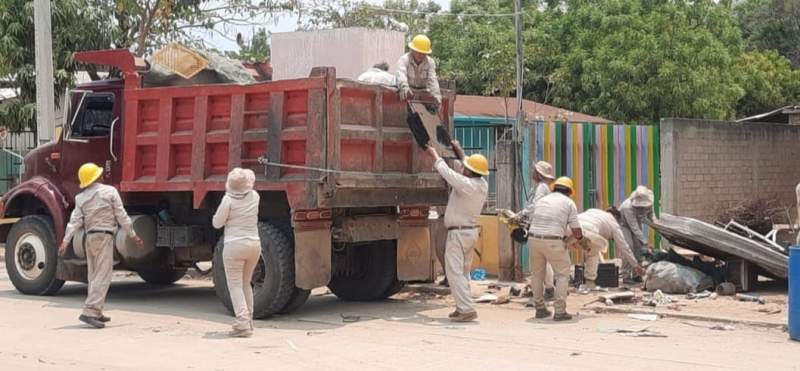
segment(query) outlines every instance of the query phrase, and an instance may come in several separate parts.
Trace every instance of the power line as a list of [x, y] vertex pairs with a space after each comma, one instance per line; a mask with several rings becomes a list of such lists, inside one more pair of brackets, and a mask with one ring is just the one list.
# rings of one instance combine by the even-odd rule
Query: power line
[[395, 9], [369, 5], [364, 5], [364, 8], [391, 13], [396, 13], [416, 15], [437, 16], [469, 17], [512, 17], [522, 13], [515, 12], [513, 13], [461, 13], [439, 12], [426, 12], [409, 10]]

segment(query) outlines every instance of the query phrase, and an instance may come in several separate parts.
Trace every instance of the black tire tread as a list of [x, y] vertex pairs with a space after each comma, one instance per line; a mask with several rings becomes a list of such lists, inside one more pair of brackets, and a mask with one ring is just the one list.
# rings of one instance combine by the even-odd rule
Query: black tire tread
[[54, 264], [58, 264], [57, 242], [55, 240], [54, 228], [52, 220], [49, 216], [41, 215], [29, 215], [23, 217], [12, 226], [9, 232], [5, 252], [5, 259], [6, 269], [10, 279], [17, 290], [24, 294], [33, 295], [46, 296], [53, 295], [59, 291], [66, 281], [56, 278], [56, 271], [53, 271], [51, 280], [42, 287], [34, 287], [26, 288], [25, 285], [19, 284], [16, 281], [22, 282], [16, 271], [14, 259], [16, 259], [12, 242], [19, 233], [20, 229], [25, 228], [27, 224], [32, 224], [31, 228], [35, 229], [41, 228], [44, 233], [43, 237], [46, 246], [49, 238], [53, 252]]
[[170, 285], [183, 278], [187, 271], [184, 267], [180, 269], [173, 269], [137, 270], [137, 274], [147, 283], [157, 285]]

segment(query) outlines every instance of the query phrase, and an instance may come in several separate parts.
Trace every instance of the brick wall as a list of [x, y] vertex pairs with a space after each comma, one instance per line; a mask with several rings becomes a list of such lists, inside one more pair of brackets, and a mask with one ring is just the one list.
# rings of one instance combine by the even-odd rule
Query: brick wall
[[762, 123], [738, 123], [702, 120], [674, 119], [664, 119], [661, 123], [661, 139], [662, 203], [664, 212], [711, 221], [719, 211], [747, 198], [777, 196], [789, 209], [795, 206], [795, 187], [800, 181], [800, 126]]

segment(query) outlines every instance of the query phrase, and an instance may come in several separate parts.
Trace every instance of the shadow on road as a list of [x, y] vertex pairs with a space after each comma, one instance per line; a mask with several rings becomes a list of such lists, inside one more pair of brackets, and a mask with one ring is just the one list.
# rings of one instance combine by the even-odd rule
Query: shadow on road
[[[420, 313], [443, 308], [442, 304], [390, 299], [376, 302], [343, 302], [331, 294], [317, 296], [312, 295], [307, 303], [295, 312], [288, 315], [278, 315], [265, 319], [256, 321], [255, 328], [269, 328], [304, 331], [309, 332], [334, 329], [345, 326], [375, 320], [381, 320], [440, 326], [450, 325], [445, 314], [440, 318], [432, 318]], [[114, 312], [125, 311], [178, 317], [211, 322], [228, 325], [232, 322], [232, 317], [217, 298], [212, 283], [208, 281], [183, 280], [171, 286], [152, 285], [138, 280], [127, 280], [112, 282], [106, 306], [109, 313], [116, 320], [125, 321], [124, 314]], [[86, 285], [78, 283], [67, 283], [55, 296], [30, 296], [21, 294], [13, 289], [0, 290], [0, 299], [35, 301], [41, 302], [43, 307], [69, 308], [75, 311], [76, 321], [82, 307], [86, 294]], [[60, 327], [60, 330], [86, 329], [82, 325]]]

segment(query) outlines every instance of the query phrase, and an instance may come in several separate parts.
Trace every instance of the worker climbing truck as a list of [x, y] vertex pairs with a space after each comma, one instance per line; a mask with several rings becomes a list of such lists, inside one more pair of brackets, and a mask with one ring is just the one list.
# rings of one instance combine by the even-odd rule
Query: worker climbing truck
[[[229, 84], [147, 87], [142, 83], [148, 65], [123, 49], [75, 53], [76, 61], [119, 71], [121, 78], [87, 83], [69, 92], [65, 124], [56, 141], [35, 148], [25, 157], [22, 181], [2, 198], [2, 217], [20, 219], [0, 229], [6, 242], [5, 263], [11, 281], [22, 294], [54, 295], [66, 281], [87, 281], [83, 234], [78, 232], [65, 256], [56, 253], [78, 191], [77, 169], [84, 163], [93, 162], [104, 168], [103, 182], [114, 185], [120, 192], [138, 235], [146, 242], [143, 248], [137, 247], [122, 229], [115, 236], [115, 268], [137, 272], [145, 281], [157, 284], [173, 284], [198, 262], [211, 261], [217, 295], [230, 310], [231, 306], [222, 266], [222, 234], [211, 227], [211, 218], [224, 194], [227, 173], [234, 167], [251, 168], [258, 175], [254, 189], [260, 193], [259, 220], [262, 254], [253, 278], [256, 318], [293, 311], [305, 302], [311, 289], [326, 286], [341, 299], [359, 301], [379, 300], [399, 292], [405, 281], [432, 279], [432, 264], [428, 215], [430, 206], [446, 203], [446, 184], [432, 170], [432, 162], [415, 142], [406, 122], [408, 108], [393, 89], [336, 78], [334, 68], [314, 68], [307, 78], [272, 81], [245, 85]], [[445, 90], [439, 116], [452, 133], [454, 93]]]

